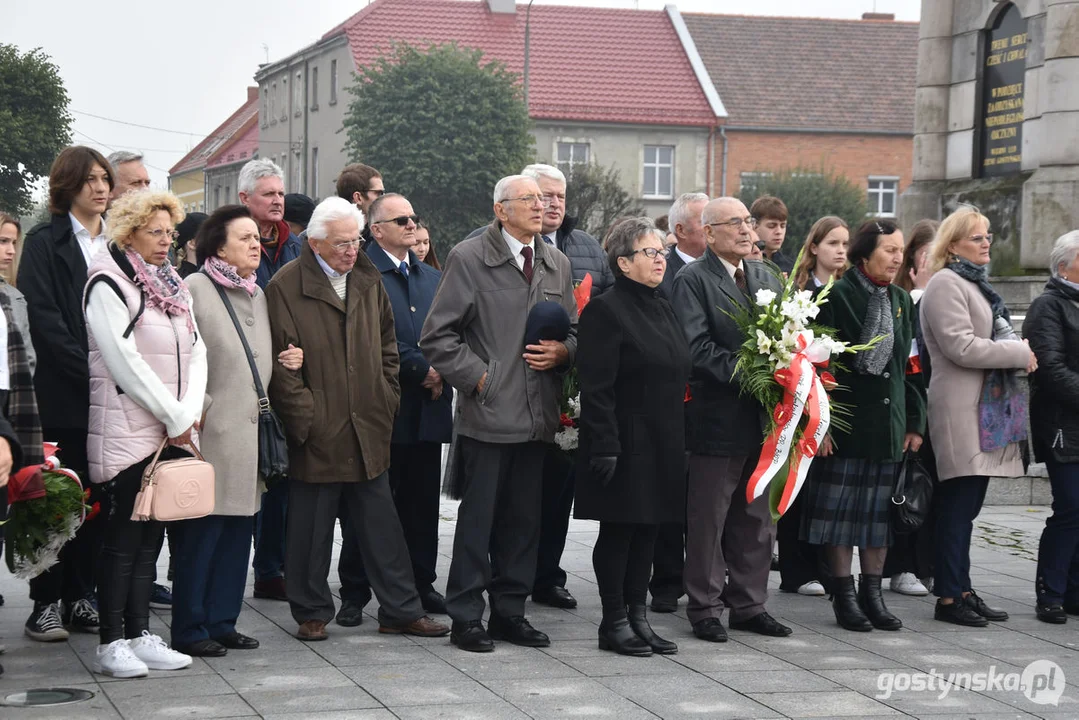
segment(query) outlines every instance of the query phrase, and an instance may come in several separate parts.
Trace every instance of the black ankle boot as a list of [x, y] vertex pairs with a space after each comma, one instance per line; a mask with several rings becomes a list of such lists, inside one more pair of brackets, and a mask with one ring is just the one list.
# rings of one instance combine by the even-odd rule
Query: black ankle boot
[[605, 613], [599, 628], [599, 636], [598, 645], [599, 649], [612, 651], [620, 654], [632, 656], [651, 656], [652, 648], [633, 631], [624, 613], [614, 614]]
[[845, 629], [860, 632], [867, 632], [872, 630], [873, 626], [859, 606], [853, 576], [833, 577], [832, 584], [833, 589], [832, 602], [833, 608], [838, 624]]
[[902, 621], [887, 610], [881, 591], [882, 575], [875, 575], [861, 574], [858, 593], [858, 602], [865, 615], [874, 627], [878, 629], [895, 631], [902, 628]]
[[646, 615], [646, 605], [629, 605], [628, 610], [628, 622], [634, 633], [651, 648], [654, 653], [665, 655], [675, 654], [679, 651], [677, 644], [659, 637], [651, 627]]

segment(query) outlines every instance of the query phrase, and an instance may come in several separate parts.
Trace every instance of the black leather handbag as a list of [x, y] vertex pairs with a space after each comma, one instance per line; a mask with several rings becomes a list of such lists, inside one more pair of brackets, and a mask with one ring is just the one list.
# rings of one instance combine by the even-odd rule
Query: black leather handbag
[[258, 433], [258, 473], [269, 487], [287, 478], [289, 464], [287, 443], [282, 423], [272, 409], [263, 386], [250, 348], [232, 305], [223, 289], [217, 283], [213, 283], [225, 306], [236, 329], [244, 349], [253, 376], [255, 388], [259, 398]]
[[902, 535], [917, 531], [928, 518], [934, 490], [933, 479], [915, 452], [908, 450], [897, 469], [893, 485], [891, 513], [892, 529], [894, 533]]

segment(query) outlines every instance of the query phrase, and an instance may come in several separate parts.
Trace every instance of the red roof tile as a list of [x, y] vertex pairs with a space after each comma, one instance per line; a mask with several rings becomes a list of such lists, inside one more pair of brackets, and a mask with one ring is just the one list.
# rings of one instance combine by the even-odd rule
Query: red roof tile
[[258, 107], [258, 87], [248, 87], [248, 100], [223, 123], [197, 145], [170, 170], [170, 175], [176, 175], [205, 167], [209, 158], [218, 152], [230, 142], [233, 138], [248, 122], [257, 117]]
[[249, 118], [238, 130], [230, 140], [221, 146], [206, 160], [205, 168], [210, 169], [237, 162], [246, 161], [252, 159], [258, 151], [259, 139], [258, 119], [256, 114]]
[[[530, 35], [530, 115], [537, 119], [674, 125], [711, 126], [717, 121], [666, 12], [567, 6], [537, 5], [531, 8]], [[357, 68], [363, 67], [388, 50], [392, 41], [421, 45], [455, 41], [461, 46], [482, 49], [488, 56], [503, 61], [511, 71], [523, 73], [525, 6], [520, 4], [516, 15], [490, 13], [485, 2], [467, 2], [460, 0], [377, 0], [325, 35], [324, 39], [346, 32]]]
[[728, 126], [779, 127], [913, 134], [918, 36], [918, 23], [779, 17], [755, 17], [684, 13], [683, 18], [728, 113]]

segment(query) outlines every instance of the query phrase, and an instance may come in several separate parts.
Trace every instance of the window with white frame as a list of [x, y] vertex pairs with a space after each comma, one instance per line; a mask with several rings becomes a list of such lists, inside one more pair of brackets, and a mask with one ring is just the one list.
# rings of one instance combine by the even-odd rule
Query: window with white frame
[[896, 216], [899, 178], [886, 176], [870, 176], [868, 180], [868, 210], [870, 215], [892, 217]]
[[588, 164], [590, 160], [590, 144], [586, 142], [557, 142], [556, 147], [556, 163], [559, 169], [566, 175], [571, 175], [574, 166]]
[[221, 190], [220, 186], [215, 186], [213, 193], [213, 205], [215, 209], [221, 206]]
[[741, 192], [755, 193], [762, 181], [772, 176], [772, 172], [740, 172], [740, 186]]
[[644, 151], [642, 196], [648, 198], [673, 198], [673, 165], [675, 148], [673, 146], [645, 145]]
[[310, 71], [311, 84], [310, 91], [310, 96], [311, 110], [318, 110], [318, 67], [312, 67]]
[[278, 89], [276, 81], [272, 83], [270, 96], [269, 109], [270, 124], [276, 124], [277, 120], [276, 110]]
[[336, 104], [337, 100], [338, 84], [338, 60], [332, 59], [330, 65], [330, 83], [329, 94], [330, 92], [329, 102], [331, 105]]
[[300, 151], [294, 151], [292, 173], [292, 187], [294, 188], [293, 192], [301, 192], [301, 155]]
[[302, 72], [296, 72], [295, 77], [293, 91], [293, 100], [294, 114], [299, 117], [302, 113], [304, 101], [303, 86], [303, 76]]
[[287, 121], [288, 117], [289, 96], [288, 89], [288, 78], [286, 74], [281, 81], [282, 85], [281, 110], [281, 121]]
[[263, 86], [262, 90], [261, 115], [260, 121], [262, 127], [266, 127], [268, 125], [269, 117], [269, 89], [267, 86]]

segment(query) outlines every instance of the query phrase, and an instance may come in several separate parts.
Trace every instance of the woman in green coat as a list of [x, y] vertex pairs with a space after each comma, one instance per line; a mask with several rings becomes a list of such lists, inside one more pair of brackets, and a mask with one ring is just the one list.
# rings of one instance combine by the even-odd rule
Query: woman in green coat
[[[912, 299], [905, 291], [891, 284], [901, 265], [904, 246], [902, 233], [888, 220], [863, 223], [854, 236], [848, 254], [852, 268], [836, 282], [817, 320], [837, 330], [837, 339], [854, 344], [865, 344], [875, 338], [881, 338], [873, 347], [846, 360], [847, 370], [835, 372], [839, 387], [832, 394], [833, 403], [847, 406], [851, 414], [842, 418], [849, 428], [846, 432], [834, 426], [821, 451], [820, 470], [812, 475], [804, 490], [801, 539], [823, 546], [834, 578], [833, 607], [838, 623], [847, 630], [900, 629], [903, 623], [886, 609], [881, 593], [881, 576], [887, 549], [891, 541], [890, 502], [895, 471], [906, 450], [919, 450], [925, 425], [924, 387], [919, 374], [907, 374], [914, 336]], [[851, 570], [854, 547], [858, 547], [862, 574], [857, 594]]]

